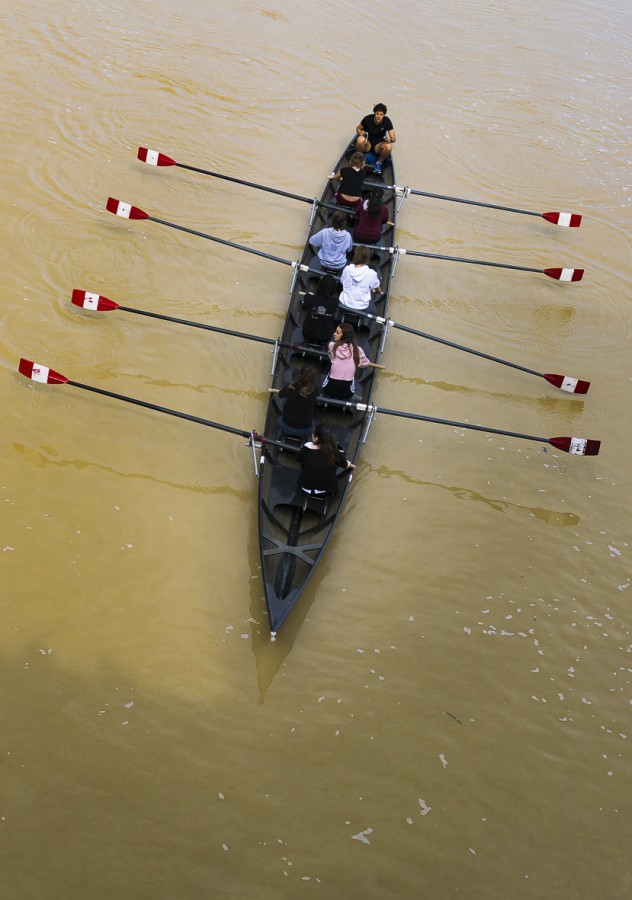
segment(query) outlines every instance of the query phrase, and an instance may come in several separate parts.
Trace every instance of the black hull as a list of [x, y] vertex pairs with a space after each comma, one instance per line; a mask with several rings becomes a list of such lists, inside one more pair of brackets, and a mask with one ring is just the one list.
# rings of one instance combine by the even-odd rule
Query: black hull
[[[263, 582], [271, 632], [275, 635], [298, 600], [313, 574], [333, 534], [346, 500], [353, 476], [346, 473], [340, 473], [338, 493], [326, 502], [305, 496], [296, 486], [299, 470], [296, 452], [264, 443], [261, 454], [259, 482], [259, 540]], [[319, 204], [315, 205], [305, 247], [294, 282], [272, 382], [273, 388], [280, 388], [293, 378], [302, 364], [307, 361], [325, 374], [329, 368], [329, 360], [306, 348], [301, 329], [303, 293], [315, 287], [319, 279], [317, 271], [300, 271], [304, 267], [320, 270], [319, 262], [309, 244], [309, 237], [326, 225], [333, 204], [336, 183], [328, 181]], [[367, 413], [349, 408], [344, 409], [322, 398], [317, 409], [317, 420], [324, 422], [334, 431], [349, 460], [356, 462], [369, 423]], [[379, 325], [354, 314], [342, 313], [338, 318], [350, 321], [355, 325], [359, 341], [371, 362], [379, 362], [386, 334]], [[375, 250], [369, 263], [378, 273], [384, 293], [375, 304], [377, 315], [387, 316], [389, 294], [396, 260], [392, 253]], [[361, 395], [361, 404], [371, 403], [378, 370], [368, 367], [360, 371], [356, 381], [356, 392]], [[383, 197], [389, 208], [389, 224], [385, 227], [380, 246], [395, 246], [396, 196], [389, 190]], [[271, 394], [264, 433], [270, 438], [280, 437], [277, 422], [282, 410], [276, 394]], [[367, 163], [367, 183], [396, 184], [392, 159], [383, 165], [382, 176], [375, 176]], [[344, 165], [350, 153], [348, 146], [333, 171]]]

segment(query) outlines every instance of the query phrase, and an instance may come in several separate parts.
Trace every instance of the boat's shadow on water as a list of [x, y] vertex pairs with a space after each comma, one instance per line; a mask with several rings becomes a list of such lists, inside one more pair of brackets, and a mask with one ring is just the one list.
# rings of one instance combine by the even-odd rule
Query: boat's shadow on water
[[295, 640], [307, 617], [318, 593], [318, 585], [327, 573], [326, 562], [321, 566], [302, 595], [300, 603], [295, 605], [273, 642], [271, 637], [262, 582], [256, 521], [253, 520], [248, 543], [248, 556], [250, 568], [250, 590], [249, 621], [251, 632], [251, 644], [256, 666], [258, 695], [258, 705], [265, 703], [265, 695], [293, 647]]

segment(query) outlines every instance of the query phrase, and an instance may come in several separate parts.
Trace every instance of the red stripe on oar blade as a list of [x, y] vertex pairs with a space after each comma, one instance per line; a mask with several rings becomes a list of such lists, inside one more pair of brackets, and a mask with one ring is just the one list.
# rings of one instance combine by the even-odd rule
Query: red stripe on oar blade
[[106, 207], [109, 212], [122, 217], [132, 219], [144, 219], [148, 218], [148, 214], [139, 208], [114, 198], [111, 197], [107, 199]]
[[576, 455], [584, 455], [589, 456], [598, 455], [602, 441], [573, 437], [556, 437], [548, 440], [548, 443], [560, 450]]
[[157, 151], [142, 147], [139, 147], [137, 155], [138, 159], [149, 165], [160, 166], [173, 166], [177, 164], [176, 161], [168, 156]]
[[546, 212], [542, 214], [542, 218], [551, 223], [564, 227], [579, 227], [583, 217], [579, 214], [575, 214], [560, 212]]
[[548, 268], [544, 270], [544, 274], [551, 278], [558, 280], [575, 282], [583, 280], [584, 269], [560, 268]]
[[56, 383], [67, 383], [68, 379], [59, 373], [40, 364], [21, 358], [19, 362], [19, 372], [26, 377], [34, 381], [47, 384]]
[[549, 373], [544, 375], [544, 378], [551, 384], [560, 389], [571, 393], [582, 394], [586, 394], [590, 386], [590, 381], [581, 380], [558, 374]]
[[119, 304], [103, 296], [96, 293], [74, 289], [72, 295], [71, 301], [73, 304], [86, 309], [97, 311], [107, 311], [114, 310], [119, 308]]

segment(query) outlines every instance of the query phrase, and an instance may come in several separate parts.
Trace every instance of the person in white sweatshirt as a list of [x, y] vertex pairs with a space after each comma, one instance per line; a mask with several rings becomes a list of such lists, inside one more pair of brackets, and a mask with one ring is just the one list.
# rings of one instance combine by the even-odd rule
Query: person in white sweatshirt
[[341, 280], [342, 290], [339, 300], [340, 305], [350, 309], [363, 310], [367, 309], [373, 296], [381, 293], [380, 281], [375, 270], [369, 267], [370, 251], [368, 247], [362, 246], [356, 246], [354, 253], [353, 262], [345, 267], [342, 273]]
[[346, 230], [347, 219], [343, 212], [337, 210], [331, 215], [330, 226], [322, 229], [310, 237], [309, 242], [312, 248], [318, 250], [317, 254], [323, 268], [338, 272], [347, 264], [347, 254], [353, 243], [351, 234]]

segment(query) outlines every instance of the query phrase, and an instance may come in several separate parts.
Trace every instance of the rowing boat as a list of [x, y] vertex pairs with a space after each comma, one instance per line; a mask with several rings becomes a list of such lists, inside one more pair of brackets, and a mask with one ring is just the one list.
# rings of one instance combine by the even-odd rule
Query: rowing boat
[[[338, 492], [325, 500], [304, 494], [297, 486], [299, 467], [297, 454], [265, 441], [261, 444], [258, 499], [259, 545], [266, 604], [273, 639], [310, 580], [337, 526], [353, 477], [353, 469], [338, 474]], [[306, 346], [301, 330], [303, 295], [314, 290], [319, 280], [320, 262], [309, 242], [312, 235], [327, 225], [328, 217], [335, 205], [336, 181], [329, 180], [319, 201], [314, 202], [305, 247], [293, 281], [289, 306], [273, 370], [272, 388], [278, 390], [290, 381], [304, 362], [308, 362], [325, 374], [330, 367], [327, 354]], [[361, 395], [358, 403], [346, 404], [320, 396], [316, 418], [330, 428], [349, 460], [355, 463], [374, 414], [369, 408], [375, 387], [376, 369], [372, 366], [362, 369], [356, 380], [356, 394]], [[387, 330], [361, 313], [339, 310], [339, 319], [353, 323], [359, 343], [372, 363], [379, 363]], [[377, 315], [386, 319], [390, 289], [398, 255], [383, 249], [372, 251], [370, 266], [377, 271], [383, 293], [371, 305], [377, 307]], [[283, 406], [274, 392], [270, 395], [264, 434], [271, 437], [278, 436], [278, 421]], [[389, 223], [385, 226], [384, 243], [394, 247], [397, 193], [385, 192], [384, 201], [389, 209]], [[391, 158], [383, 164], [382, 177], [385, 183], [395, 184], [394, 166]], [[376, 175], [366, 175], [365, 195], [380, 181]], [[333, 171], [345, 164], [352, 151], [348, 146]]]

